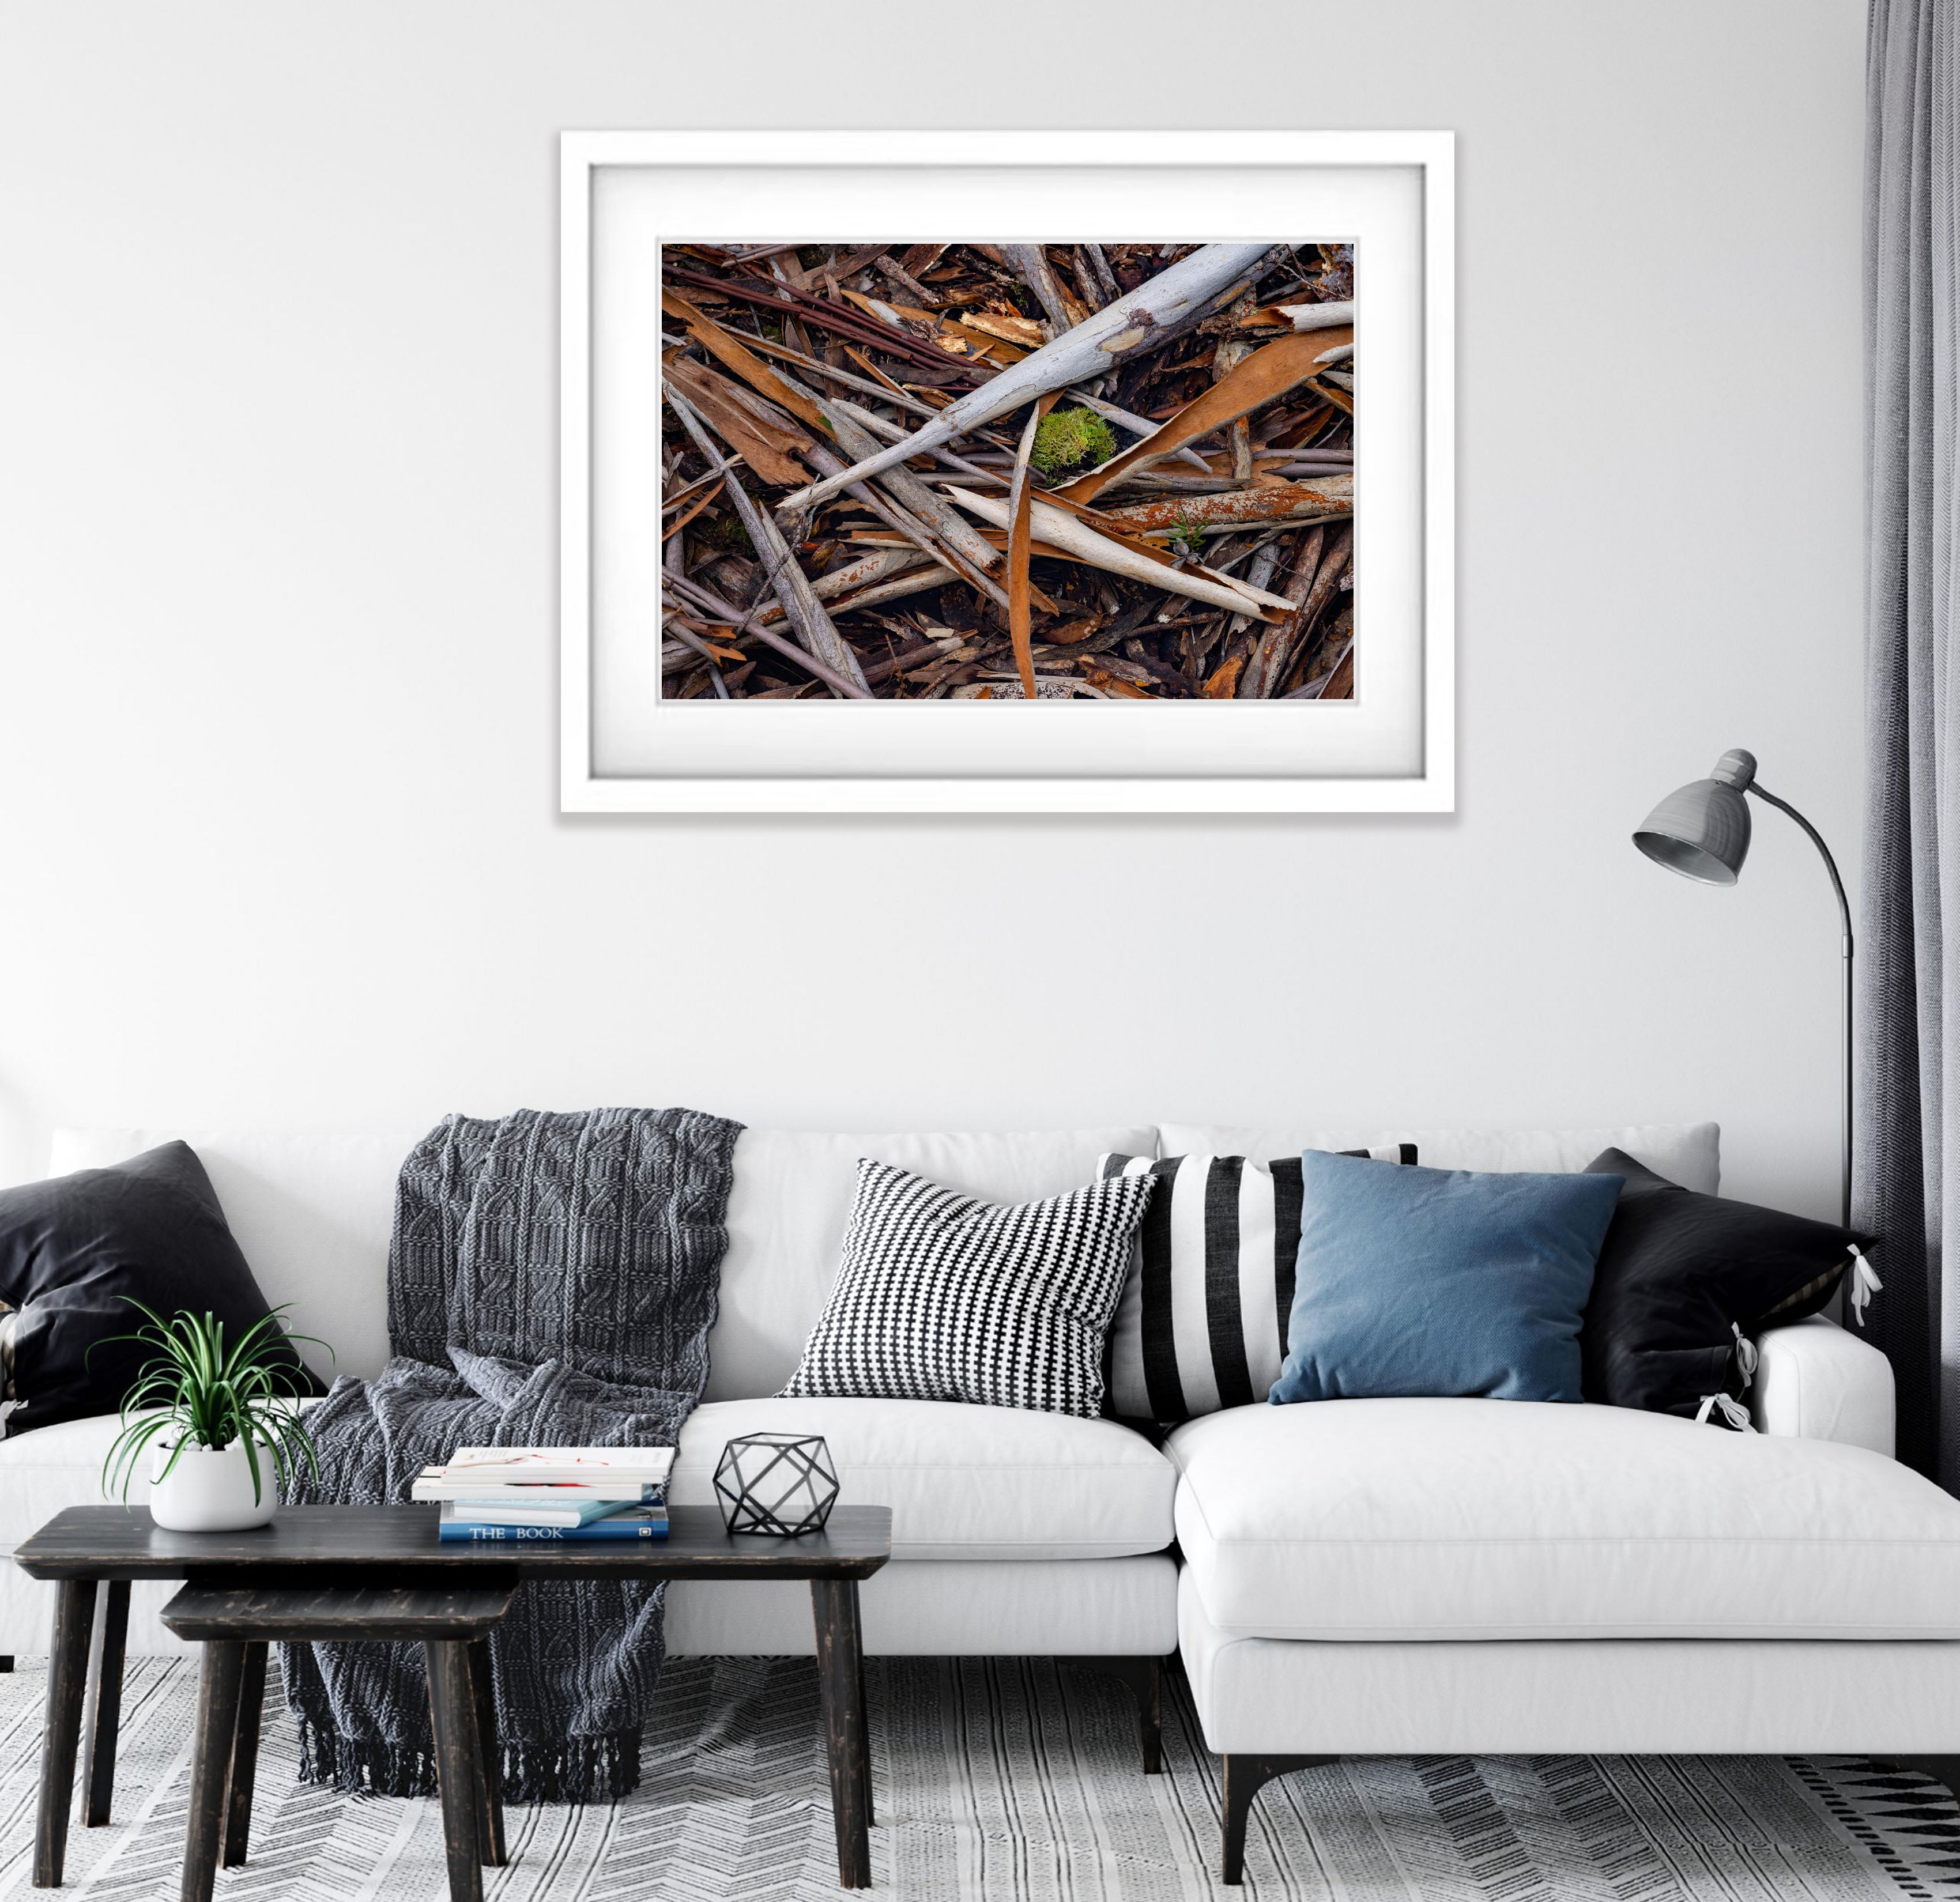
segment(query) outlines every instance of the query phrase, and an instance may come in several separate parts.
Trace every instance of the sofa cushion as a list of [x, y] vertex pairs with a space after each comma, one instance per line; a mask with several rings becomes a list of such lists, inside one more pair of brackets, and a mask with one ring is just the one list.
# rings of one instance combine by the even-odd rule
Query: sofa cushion
[[1189, 1150], [1270, 1156], [1309, 1150], [1335, 1151], [1366, 1149], [1404, 1140], [1416, 1143], [1422, 1166], [1441, 1169], [1500, 1172], [1579, 1172], [1605, 1147], [1618, 1147], [1662, 1175], [1691, 1190], [1713, 1195], [1719, 1188], [1719, 1128], [1715, 1124], [1637, 1126], [1616, 1128], [1477, 1130], [1412, 1128], [1314, 1129], [1303, 1124], [1262, 1127], [1166, 1124], [1160, 1125], [1160, 1153], [1178, 1154]]
[[1303, 1151], [1300, 1249], [1285, 1362], [1268, 1397], [1275, 1406], [1351, 1398], [1434, 1395], [1577, 1403], [1581, 1398], [1580, 1322], [1621, 1181], [1608, 1175], [1387, 1168], [1365, 1159]]
[[[1159, 1182], [1139, 1234], [1108, 1337], [1109, 1395], [1106, 1410], [1117, 1417], [1166, 1424], [1266, 1398], [1284, 1362], [1299, 1249], [1303, 1163], [1300, 1155], [1265, 1159], [1200, 1153], [1156, 1159], [1115, 1153], [1099, 1159], [1101, 1174], [1149, 1174]], [[1356, 1153], [1394, 1164], [1416, 1165], [1416, 1146], [1408, 1143]]]
[[787, 1397], [880, 1397], [969, 1403], [1097, 1418], [1102, 1411], [1102, 1350], [1138, 1225], [1157, 1188], [1153, 1178], [1122, 1175], [1088, 1183], [1061, 1195], [1007, 1207], [960, 1194], [928, 1178], [867, 1159], [861, 1161], [839, 1274], [784, 1395]]
[[1611, 1147], [1589, 1166], [1591, 1171], [1619, 1177], [1623, 1185], [1599, 1256], [1580, 1338], [1586, 1398], [1613, 1405], [1698, 1417], [1717, 1395], [1739, 1398], [1753, 1372], [1753, 1360], [1741, 1344], [1774, 1317], [1793, 1322], [1821, 1310], [1836, 1291], [1857, 1249], [1874, 1246], [1871, 1234], [1729, 1199], [1693, 1193]]
[[1337, 1640], [1661, 1637], [1960, 1639], [1960, 1502], [1911, 1471], [1860, 1446], [1732, 1433], [1668, 1415], [1602, 1406], [1404, 1398], [1234, 1409], [1179, 1426], [1167, 1444], [1180, 1471], [1176, 1525], [1192, 1581], [1213, 1623], [1239, 1636]]
[[251, 1341], [281, 1392], [323, 1392], [285, 1337], [225, 1220], [207, 1172], [189, 1146], [174, 1141], [117, 1164], [0, 1190], [0, 1305], [8, 1308], [5, 1392], [17, 1404], [5, 1423], [11, 1434], [116, 1410], [159, 1356], [153, 1332], [188, 1314], [216, 1323], [229, 1347]]
[[[948, 1403], [851, 1398], [767, 1399], [705, 1403], [686, 1422], [670, 1483], [670, 1500], [684, 1504], [714, 1504], [713, 1473], [727, 1439], [760, 1430], [822, 1434], [829, 1444], [846, 1503], [883, 1504], [892, 1507], [894, 1560], [1061, 1560], [1127, 1556], [1160, 1551], [1171, 1543], [1176, 1473], [1169, 1459], [1138, 1433], [1113, 1421]], [[113, 1415], [72, 1421], [0, 1442], [0, 1559], [64, 1507], [101, 1502], [100, 1471], [118, 1423]], [[132, 1503], [147, 1503], [148, 1486], [140, 1477], [130, 1488]]]
[[271, 1305], [290, 1306], [292, 1329], [326, 1341], [334, 1351], [331, 1363], [317, 1347], [301, 1348], [317, 1374], [377, 1374], [387, 1358], [386, 1264], [396, 1178], [403, 1159], [426, 1132], [427, 1125], [361, 1133], [253, 1131], [125, 1128], [56, 1130], [49, 1172], [107, 1166], [180, 1137], [199, 1154], [231, 1230]]
[[1168, 1459], [1140, 1435], [1113, 1421], [956, 1403], [851, 1398], [781, 1398], [705, 1403], [684, 1424], [668, 1493], [670, 1501], [686, 1504], [713, 1503], [712, 1475], [728, 1439], [762, 1430], [822, 1435], [840, 1479], [842, 1503], [890, 1506], [895, 1560], [1050, 1560], [1125, 1556], [1160, 1551], [1170, 1544], [1175, 1474]]
[[1144, 1126], [1019, 1134], [943, 1133], [858, 1134], [746, 1129], [736, 1143], [734, 1185], [726, 1217], [730, 1239], [723, 1267], [718, 1321], [711, 1337], [711, 1366], [705, 1398], [718, 1401], [778, 1393], [793, 1375], [836, 1277], [861, 1157], [889, 1164], [988, 1202], [1013, 1205], [1064, 1194], [1095, 1179], [1097, 1156], [1106, 1151], [1153, 1152], [1157, 1131]]

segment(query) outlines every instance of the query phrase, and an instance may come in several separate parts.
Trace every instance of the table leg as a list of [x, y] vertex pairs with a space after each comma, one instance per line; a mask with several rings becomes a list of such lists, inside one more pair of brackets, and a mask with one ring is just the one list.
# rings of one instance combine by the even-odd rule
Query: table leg
[[826, 1751], [838, 1843], [840, 1887], [854, 1889], [870, 1887], [869, 1845], [869, 1794], [861, 1641], [855, 1579], [813, 1579], [811, 1588], [826, 1738]]
[[867, 1827], [876, 1827], [876, 1818], [869, 1730], [869, 1704], [865, 1687], [864, 1665], [861, 1627], [858, 1642], [858, 1700], [861, 1719], [858, 1727], [861, 1783], [865, 1819]]
[[247, 1641], [244, 1648], [237, 1722], [227, 1766], [222, 1863], [227, 1868], [243, 1865], [247, 1862], [266, 1674], [269, 1646], [265, 1641]]
[[224, 1833], [227, 1786], [237, 1735], [247, 1643], [237, 1640], [211, 1640], [205, 1644], [195, 1731], [191, 1786], [181, 1891], [182, 1902], [211, 1902]]
[[476, 1796], [479, 1834], [479, 1858], [484, 1866], [504, 1866], [508, 1860], [501, 1797], [501, 1756], [496, 1720], [494, 1682], [488, 1638], [473, 1641], [467, 1647], [468, 1665], [476, 1732], [478, 1775]]
[[40, 1783], [33, 1887], [50, 1888], [61, 1885], [86, 1682], [97, 1580], [81, 1579], [60, 1581], [49, 1668], [46, 1723]]
[[479, 1776], [477, 1718], [472, 1689], [467, 1643], [431, 1640], [425, 1643], [439, 1793], [445, 1840], [450, 1902], [482, 1902], [482, 1889], [478, 1795]]
[[124, 1669], [130, 1589], [129, 1580], [113, 1580], [100, 1595], [96, 1616], [82, 1754], [86, 1781], [83, 1819], [85, 1827], [99, 1827], [110, 1823]]

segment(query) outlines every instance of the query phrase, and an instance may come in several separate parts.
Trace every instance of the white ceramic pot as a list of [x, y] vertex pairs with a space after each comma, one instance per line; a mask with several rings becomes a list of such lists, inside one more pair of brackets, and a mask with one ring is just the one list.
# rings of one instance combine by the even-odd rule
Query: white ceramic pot
[[169, 1475], [162, 1477], [172, 1449], [160, 1444], [153, 1453], [149, 1506], [154, 1524], [165, 1529], [190, 1532], [237, 1531], [269, 1524], [277, 1505], [275, 1474], [269, 1450], [262, 1444], [259, 1449], [260, 1496], [255, 1500], [253, 1476], [243, 1442], [235, 1441], [219, 1451], [196, 1445], [185, 1446]]

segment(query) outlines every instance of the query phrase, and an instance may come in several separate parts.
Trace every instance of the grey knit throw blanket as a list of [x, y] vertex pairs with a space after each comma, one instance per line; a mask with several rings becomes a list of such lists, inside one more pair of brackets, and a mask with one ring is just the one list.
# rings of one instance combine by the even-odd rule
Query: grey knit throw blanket
[[[292, 1489], [293, 1499], [361, 1503], [406, 1500], [419, 1470], [466, 1445], [673, 1445], [707, 1379], [737, 1124], [691, 1111], [612, 1110], [561, 1115], [523, 1112], [494, 1121], [450, 1116], [411, 1153], [399, 1175], [388, 1271], [391, 1360], [375, 1381], [341, 1378], [309, 1417], [321, 1471]], [[641, 1720], [663, 1659], [661, 1586], [542, 1580], [527, 1583], [491, 1641], [506, 1796], [514, 1800], [609, 1802], [637, 1786]], [[419, 1646], [340, 1644], [282, 1647], [287, 1694], [301, 1730], [303, 1778], [349, 1790], [408, 1797], [434, 1789], [428, 1690]]]

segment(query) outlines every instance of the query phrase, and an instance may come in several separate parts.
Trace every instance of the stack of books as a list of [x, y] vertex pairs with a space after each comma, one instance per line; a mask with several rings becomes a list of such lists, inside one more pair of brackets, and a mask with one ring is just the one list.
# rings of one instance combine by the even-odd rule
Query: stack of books
[[669, 1532], [665, 1492], [673, 1449], [649, 1447], [542, 1448], [462, 1448], [445, 1465], [425, 1467], [411, 1489], [413, 1500], [441, 1504], [438, 1536], [444, 1541], [606, 1541], [665, 1538]]

